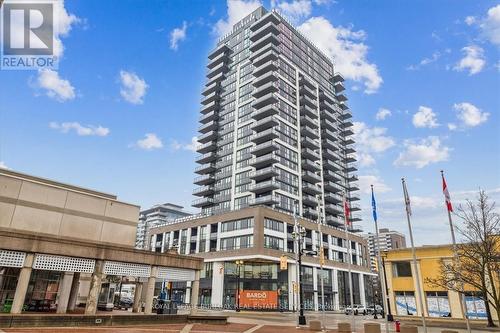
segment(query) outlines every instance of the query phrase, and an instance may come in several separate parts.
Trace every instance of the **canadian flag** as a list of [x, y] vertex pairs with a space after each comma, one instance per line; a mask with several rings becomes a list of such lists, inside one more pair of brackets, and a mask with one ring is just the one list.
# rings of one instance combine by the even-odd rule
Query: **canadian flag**
[[348, 202], [347, 197], [348, 196], [344, 195], [344, 210], [345, 222], [347, 226], [349, 226], [351, 225], [350, 218], [350, 208]]
[[442, 175], [442, 179], [443, 193], [445, 197], [445, 201], [448, 211], [451, 212], [453, 211], [452, 203], [451, 202], [451, 198], [448, 189], [447, 184], [445, 180], [443, 173]]

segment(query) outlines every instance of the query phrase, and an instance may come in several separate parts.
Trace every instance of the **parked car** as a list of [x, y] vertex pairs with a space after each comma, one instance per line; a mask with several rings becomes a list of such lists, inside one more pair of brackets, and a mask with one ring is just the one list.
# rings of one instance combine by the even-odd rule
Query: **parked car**
[[376, 312], [376, 314], [380, 314], [381, 316], [383, 314], [383, 310], [382, 306], [378, 305], [376, 305], [375, 308], [372, 306], [367, 307], [367, 314], [375, 314], [375, 310]]
[[[365, 315], [367, 314], [367, 310], [365, 306], [359, 304], [355, 304], [353, 305], [354, 311], [354, 315], [356, 315], [360, 314]], [[353, 310], [352, 310], [350, 306], [347, 306], [345, 309], [345, 314], [347, 315], [351, 314]]]

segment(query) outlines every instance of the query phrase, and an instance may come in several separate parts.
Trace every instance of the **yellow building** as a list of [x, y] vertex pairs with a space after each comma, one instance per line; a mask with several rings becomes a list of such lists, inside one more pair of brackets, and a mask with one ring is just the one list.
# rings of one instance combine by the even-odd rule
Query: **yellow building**
[[[460, 296], [456, 291], [446, 290], [430, 283], [429, 279], [439, 278], [441, 260], [453, 260], [452, 245], [440, 245], [438, 246], [425, 246], [416, 248], [418, 276], [423, 290], [420, 296], [416, 291], [416, 276], [412, 259], [412, 252], [410, 248], [387, 251], [382, 254], [386, 272], [390, 305], [391, 310], [394, 315], [421, 315], [422, 311], [426, 317], [443, 317], [464, 318], [460, 303]], [[480, 294], [475, 288], [465, 285], [465, 290], [467, 313], [470, 319], [486, 319], [485, 302], [479, 298]], [[423, 309], [420, 308], [420, 298], [423, 298]], [[494, 320], [496, 320], [495, 311], [491, 311]]]

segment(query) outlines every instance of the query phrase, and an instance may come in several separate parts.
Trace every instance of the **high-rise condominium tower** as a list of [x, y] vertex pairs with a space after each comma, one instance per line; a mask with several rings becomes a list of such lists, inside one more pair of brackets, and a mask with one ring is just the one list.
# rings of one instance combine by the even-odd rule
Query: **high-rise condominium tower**
[[[343, 199], [345, 195], [352, 212], [360, 209], [353, 203], [360, 198], [352, 192], [359, 190], [354, 183], [357, 179], [352, 134], [352, 116], [346, 103], [342, 75], [335, 73], [333, 62], [277, 12], [268, 12], [261, 7], [234, 25], [232, 31], [220, 39], [216, 48], [209, 56], [207, 80], [203, 93], [199, 132], [199, 143], [197, 163], [195, 184], [200, 186], [194, 190], [194, 195], [201, 197], [193, 202], [193, 206], [201, 208], [203, 213], [216, 214], [253, 205], [264, 205], [290, 212], [296, 208], [301, 216], [318, 221], [322, 218], [325, 223], [334, 226], [344, 226]], [[360, 220], [354, 215], [352, 221]]]

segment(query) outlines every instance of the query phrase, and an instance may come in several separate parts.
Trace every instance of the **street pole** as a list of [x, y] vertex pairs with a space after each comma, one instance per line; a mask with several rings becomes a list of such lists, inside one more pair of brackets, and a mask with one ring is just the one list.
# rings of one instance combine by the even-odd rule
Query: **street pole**
[[[386, 315], [388, 323], [393, 321], [393, 316], [391, 312], [390, 302], [389, 299], [388, 286], [386, 273], [385, 268], [385, 261], [383, 257], [382, 259], [382, 267], [384, 280], [383, 283], [385, 287], [385, 292], [383, 296], [385, 298], [387, 306], [387, 313]], [[381, 283], [382, 285], [382, 280]]]
[[[300, 277], [299, 282], [299, 307], [300, 305], [299, 314], [299, 319], [298, 321], [299, 325], [306, 325], [306, 319], [304, 315], [304, 306], [303, 302], [304, 298], [303, 291], [302, 279]], [[300, 231], [299, 229], [299, 244], [298, 251], [299, 249], [298, 258], [299, 276], [299, 278], [302, 272], [302, 258], [301, 260], [302, 254], [302, 226]]]
[[300, 327], [300, 325], [306, 325], [306, 320], [304, 315], [303, 300], [303, 292], [301, 274], [302, 270], [301, 267], [302, 261], [301, 263], [302, 249], [302, 228], [299, 226], [297, 218], [297, 208], [295, 203], [294, 207], [294, 215], [293, 213], [294, 220], [294, 229], [295, 239], [297, 239], [297, 279], [299, 291], [298, 292], [298, 307], [299, 307], [297, 323], [297, 327]]
[[240, 312], [240, 271], [242, 264], [243, 266], [243, 261], [241, 260], [236, 260], [237, 272], [237, 303], [236, 312]]
[[[460, 297], [459, 299], [463, 316], [464, 316], [466, 323], [467, 333], [471, 333], [471, 328], [469, 318], [467, 314], [465, 295], [464, 288], [464, 284], [461, 278], [460, 281]], [[447, 206], [448, 219], [450, 228], [454, 257], [454, 259], [458, 267], [460, 268], [460, 260], [458, 254], [455, 234], [451, 214], [451, 210]], [[445, 171], [441, 170], [441, 176], [444, 181], [444, 172]], [[451, 201], [450, 206], [451, 208]]]
[[352, 272], [351, 267], [352, 263], [352, 252], [349, 235], [347, 227], [349, 223], [349, 213], [346, 209], [347, 205], [347, 194], [348, 193], [344, 192], [344, 214], [345, 219], [344, 228], [347, 245], [347, 252], [348, 258], [347, 262], [348, 266], [348, 272], [349, 288], [350, 294], [351, 316], [351, 322], [352, 332], [355, 332], [354, 304], [353, 287]]
[[322, 310], [322, 330], [326, 332], [326, 323], [325, 310], [324, 287], [324, 273], [323, 268], [324, 260], [323, 235], [321, 227], [323, 223], [323, 217], [322, 219], [321, 209], [319, 205], [320, 198], [318, 195], [318, 219], [319, 217], [318, 225], [318, 229], [320, 238], [319, 240], [320, 248], [319, 246], [320, 255], [321, 285]]
[[421, 310], [421, 315], [424, 333], [427, 333], [427, 329], [424, 311], [423, 294], [420, 282], [420, 279], [418, 271], [417, 261], [411, 224], [410, 215], [411, 215], [410, 200], [407, 190], [405, 180], [406, 179], [402, 178], [402, 182], [403, 190], [405, 198], [406, 209], [410, 240], [411, 244], [413, 261], [415, 277], [416, 281], [417, 292], [419, 296], [419, 302]]

